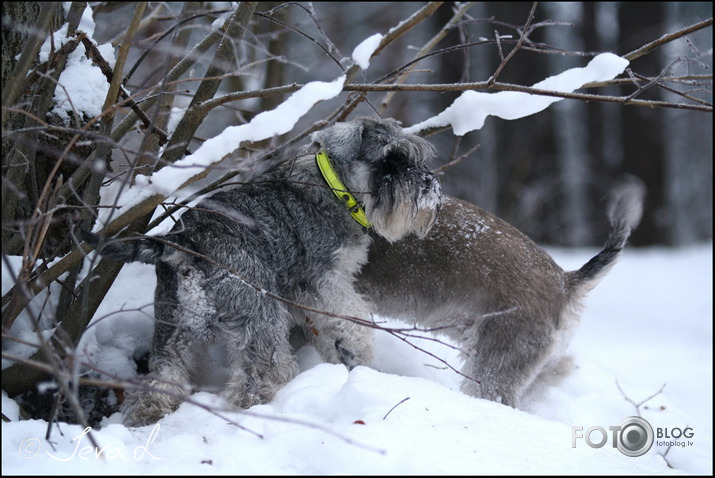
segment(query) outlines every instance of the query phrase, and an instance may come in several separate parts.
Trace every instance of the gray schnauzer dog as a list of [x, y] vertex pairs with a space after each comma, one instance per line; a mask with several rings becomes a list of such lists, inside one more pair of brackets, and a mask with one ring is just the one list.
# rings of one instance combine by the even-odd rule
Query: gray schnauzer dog
[[141, 390], [128, 394], [127, 425], [151, 424], [175, 409], [191, 390], [201, 357], [219, 339], [226, 343], [231, 377], [221, 395], [232, 404], [244, 408], [270, 400], [279, 387], [294, 377], [298, 368], [288, 340], [291, 329], [299, 326], [325, 360], [353, 367], [372, 361], [372, 332], [369, 327], [316, 312], [369, 319], [372, 308], [354, 288], [354, 276], [366, 261], [371, 238], [368, 228], [391, 243], [411, 233], [424, 237], [433, 224], [441, 205], [441, 189], [438, 179], [423, 163], [434, 154], [434, 148], [422, 138], [404, 133], [397, 121], [365, 118], [335, 125], [313, 135], [312, 154], [294, 157], [247, 183], [215, 194], [184, 213], [173, 229], [165, 236], [106, 240], [85, 232], [84, 238], [106, 257], [123, 262], [138, 261], [155, 265], [157, 284], [155, 295], [155, 328], [148, 375]]
[[370, 249], [368, 262], [361, 271], [356, 282], [358, 291], [369, 296], [380, 315], [413, 321], [425, 328], [438, 329], [458, 343], [467, 354], [462, 372], [466, 377], [461, 388], [467, 394], [516, 407], [526, 391], [540, 375], [547, 384], [551, 373], [563, 373], [563, 352], [577, 323], [582, 299], [615, 263], [631, 232], [640, 220], [644, 190], [642, 184], [634, 178], [612, 191], [608, 214], [612, 228], [603, 250], [576, 271], [564, 272], [549, 255], [522, 233], [502, 220], [474, 205], [454, 198], [444, 197], [438, 220], [424, 239], [409, 237], [393, 244], [376, 238]]

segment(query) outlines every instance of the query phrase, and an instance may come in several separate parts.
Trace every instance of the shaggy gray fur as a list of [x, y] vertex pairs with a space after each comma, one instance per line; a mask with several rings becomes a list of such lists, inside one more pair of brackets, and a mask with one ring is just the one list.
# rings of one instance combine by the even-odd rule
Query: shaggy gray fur
[[[301, 327], [325, 360], [352, 367], [372, 361], [372, 337], [370, 328], [291, 306], [273, 298], [266, 291], [296, 303], [322, 311], [369, 319], [371, 307], [354, 289], [354, 275], [366, 261], [370, 238], [324, 181], [316, 164], [314, 152], [325, 149], [339, 177], [362, 205], [375, 233], [392, 242], [412, 233], [424, 236], [433, 224], [441, 204], [441, 190], [438, 180], [423, 164], [434, 152], [430, 143], [416, 136], [406, 134], [395, 120], [362, 119], [337, 124], [313, 135], [312, 154], [297, 157], [247, 184], [217, 193], [183, 214], [175, 227], [159, 241], [150, 239], [103, 241], [88, 233], [85, 240], [100, 247], [103, 255], [122, 262], [140, 261], [156, 265], [155, 317], [156, 321], [146, 389], [129, 395], [126, 423], [133, 425], [151, 424], [176, 408], [191, 390], [200, 356], [218, 339], [227, 342], [231, 376], [222, 394], [230, 403], [243, 408], [270, 400], [278, 388], [294, 376], [298, 368], [288, 340], [291, 327]], [[187, 251], [193, 251], [211, 258], [206, 260]], [[243, 281], [259, 286], [258, 291]]]
[[463, 391], [471, 395], [514, 406], [537, 377], [560, 367], [563, 352], [577, 323], [582, 298], [615, 263], [631, 232], [640, 220], [644, 190], [640, 182], [634, 179], [622, 184], [614, 190], [608, 210], [612, 230], [603, 250], [577, 271], [565, 272], [540, 248], [526, 236], [502, 220], [472, 204], [449, 197], [444, 198], [440, 215], [428, 235], [420, 240], [410, 236], [393, 244], [376, 238], [370, 249], [368, 262], [358, 275], [357, 290], [369, 296], [379, 314], [414, 321], [424, 328], [444, 328], [443, 332], [460, 344], [467, 354], [462, 372], [469, 378], [463, 381]]

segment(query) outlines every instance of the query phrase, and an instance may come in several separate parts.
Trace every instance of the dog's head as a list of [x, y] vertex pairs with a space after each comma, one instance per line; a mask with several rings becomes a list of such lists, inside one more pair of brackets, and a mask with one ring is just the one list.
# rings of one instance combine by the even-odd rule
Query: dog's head
[[424, 139], [405, 132], [397, 121], [389, 119], [361, 118], [350, 122], [338, 123], [313, 135], [313, 139], [328, 155], [339, 178], [362, 204], [368, 220], [373, 224], [375, 231], [389, 241], [394, 242], [412, 232], [421, 237], [427, 234], [435, 221], [441, 205], [442, 193], [438, 178], [426, 167], [425, 162], [435, 154], [434, 147]]

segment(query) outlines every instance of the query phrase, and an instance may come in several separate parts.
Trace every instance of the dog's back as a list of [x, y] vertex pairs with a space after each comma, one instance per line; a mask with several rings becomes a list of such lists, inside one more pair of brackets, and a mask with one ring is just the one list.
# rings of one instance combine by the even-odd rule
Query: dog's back
[[[422, 240], [412, 236], [392, 245], [376, 236], [369, 252], [368, 263], [363, 267], [356, 283], [357, 289], [368, 296], [382, 315], [414, 321], [425, 327], [440, 328], [448, 336], [460, 341], [464, 330], [485, 315], [503, 311], [529, 303], [529, 308], [538, 308], [538, 316], [552, 315], [562, 308], [564, 300], [562, 279], [563, 271], [556, 263], [525, 235], [494, 215], [472, 204], [450, 197], [445, 197], [437, 221], [428, 235]], [[543, 301], [538, 298], [559, 296], [560, 301]]]

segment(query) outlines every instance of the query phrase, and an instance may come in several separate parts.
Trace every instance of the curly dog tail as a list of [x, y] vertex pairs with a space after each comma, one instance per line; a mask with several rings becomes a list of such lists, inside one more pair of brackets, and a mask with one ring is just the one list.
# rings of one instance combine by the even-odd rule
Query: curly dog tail
[[566, 284], [569, 291], [580, 295], [594, 287], [597, 283], [613, 266], [619, 257], [632, 231], [640, 222], [645, 194], [645, 188], [641, 180], [632, 176], [627, 176], [611, 190], [607, 213], [611, 229], [609, 236], [602, 250], [579, 269], [566, 273]]

